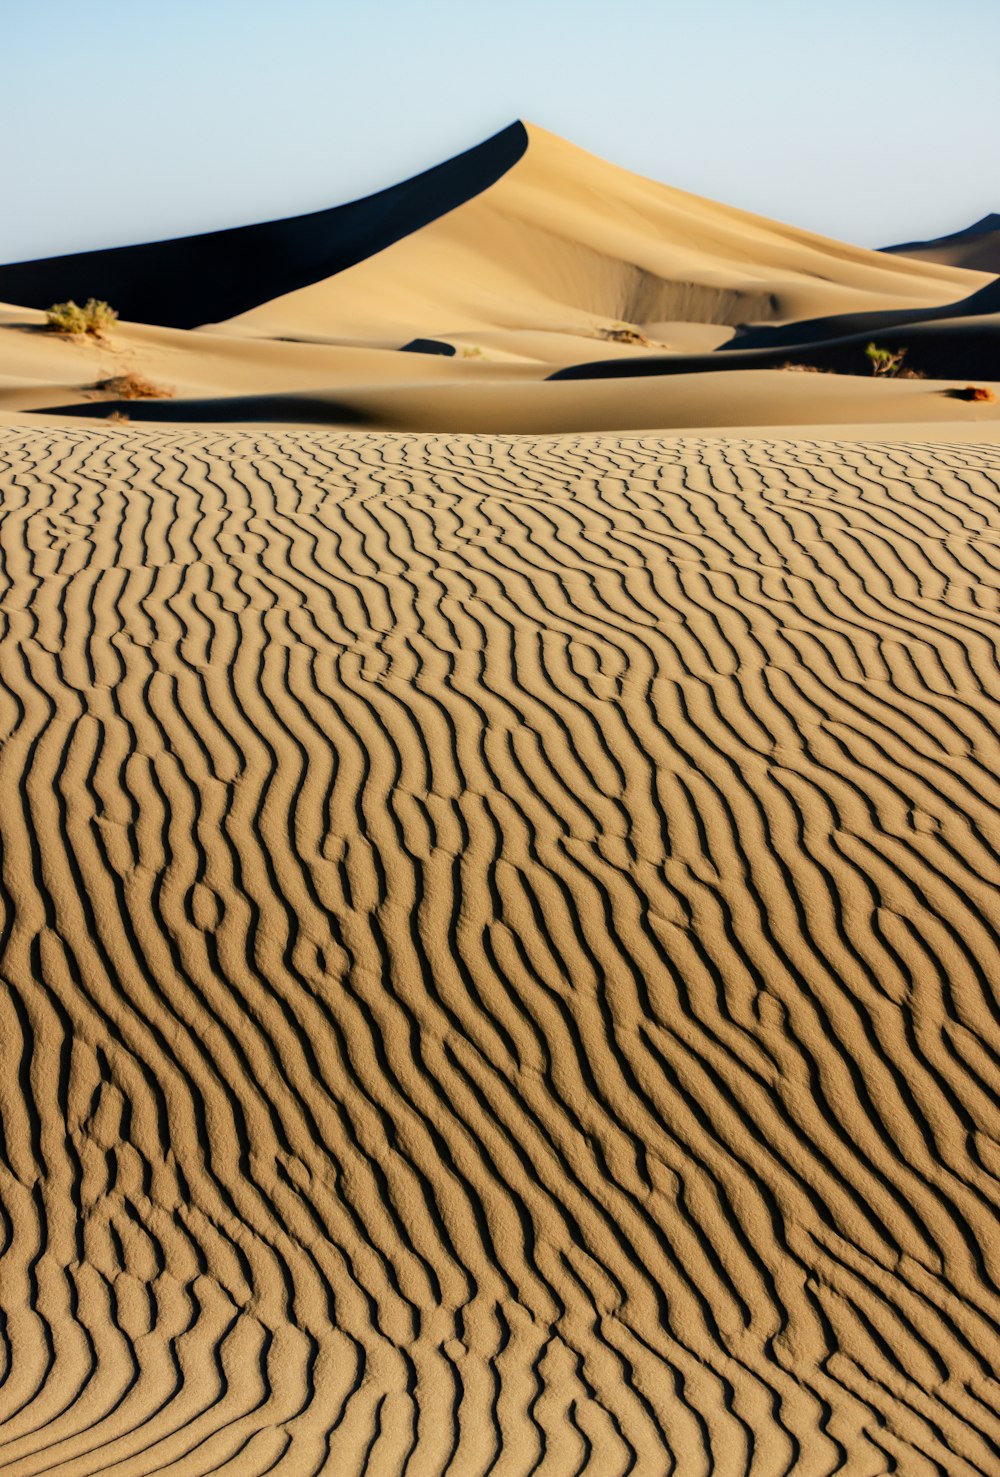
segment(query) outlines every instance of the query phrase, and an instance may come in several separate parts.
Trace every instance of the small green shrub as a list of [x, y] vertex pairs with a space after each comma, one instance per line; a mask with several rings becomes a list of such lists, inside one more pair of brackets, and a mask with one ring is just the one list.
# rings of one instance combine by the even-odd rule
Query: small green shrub
[[54, 305], [46, 312], [47, 327], [64, 334], [100, 336], [111, 329], [117, 321], [119, 315], [105, 301], [90, 298], [82, 308], [72, 300]]
[[870, 363], [873, 375], [880, 376], [895, 377], [900, 373], [907, 352], [906, 348], [891, 350], [879, 346], [871, 341], [866, 348], [866, 354]]

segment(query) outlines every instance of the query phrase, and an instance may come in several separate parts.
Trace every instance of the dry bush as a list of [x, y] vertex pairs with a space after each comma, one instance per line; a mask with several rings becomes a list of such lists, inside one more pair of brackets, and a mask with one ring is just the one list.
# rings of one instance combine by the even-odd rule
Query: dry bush
[[483, 349], [478, 346], [464, 346], [462, 352], [462, 357], [468, 359], [485, 357]]
[[142, 375], [133, 372], [129, 372], [97, 382], [96, 389], [116, 396], [120, 399], [127, 400], [166, 398], [172, 397], [173, 391], [150, 380]]
[[57, 332], [74, 336], [87, 335], [99, 337], [112, 328], [117, 321], [119, 315], [105, 301], [90, 298], [82, 308], [72, 300], [54, 305], [46, 312], [46, 326]]
[[130, 418], [127, 412], [115, 409], [109, 412], [105, 419], [108, 422], [118, 424], [126, 424], [130, 422]]
[[598, 326], [596, 332], [597, 336], [609, 341], [635, 346], [648, 347], [654, 347], [653, 343], [640, 331], [628, 325], [619, 323], [611, 326]]
[[969, 385], [954, 392], [957, 397], [971, 402], [992, 403], [996, 402], [996, 395], [990, 387]]
[[790, 361], [786, 361], [776, 367], [781, 371], [811, 373], [829, 375], [836, 375], [840, 372], [835, 369]]

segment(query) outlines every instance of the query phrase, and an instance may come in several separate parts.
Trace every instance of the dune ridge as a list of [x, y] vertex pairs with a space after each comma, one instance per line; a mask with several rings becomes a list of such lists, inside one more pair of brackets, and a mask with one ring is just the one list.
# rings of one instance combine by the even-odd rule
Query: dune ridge
[[546, 1473], [992, 1477], [1000, 1461], [999, 851], [1000, 470], [993, 446], [661, 436], [485, 437], [77, 427], [0, 425], [0, 1053], [0, 1309], [0, 1468], [5, 1474]]
[[382, 250], [485, 189], [516, 162], [529, 142], [523, 125], [516, 122], [480, 144], [405, 181], [357, 201], [300, 216], [159, 241], [75, 253], [0, 266], [0, 299], [44, 310], [54, 302], [95, 296], [108, 300], [128, 319], [185, 329], [230, 316], [341, 271]]

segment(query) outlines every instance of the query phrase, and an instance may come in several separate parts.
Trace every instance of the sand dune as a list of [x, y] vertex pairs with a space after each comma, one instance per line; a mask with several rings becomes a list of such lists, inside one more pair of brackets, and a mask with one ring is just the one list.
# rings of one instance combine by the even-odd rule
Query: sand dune
[[528, 438], [35, 426], [0, 427], [0, 967], [3, 977], [0, 1295], [0, 1468], [6, 1474], [503, 1473], [994, 1474], [1000, 1464], [1000, 1087], [998, 466], [995, 446], [659, 436]]
[[[621, 429], [909, 423], [935, 427], [957, 422], [969, 428], [1000, 426], [1000, 383], [980, 371], [997, 369], [990, 357], [996, 336], [989, 316], [908, 326], [889, 341], [911, 343], [914, 366], [939, 361], [958, 373], [953, 379], [883, 382], [851, 373], [806, 375], [778, 371], [786, 362], [864, 364], [864, 338], [709, 354], [663, 355], [642, 351], [592, 361], [593, 340], [572, 340], [579, 361], [567, 365], [491, 354], [473, 358], [368, 347], [283, 342], [125, 324], [105, 343], [67, 341], [44, 331], [42, 313], [0, 307], [0, 414], [27, 411], [103, 417], [122, 408], [132, 419], [241, 424], [255, 422], [410, 430], [552, 432], [611, 427]], [[170, 393], [167, 399], [123, 403], [99, 385], [136, 371]], [[954, 398], [972, 375], [994, 388], [996, 400], [986, 404], [965, 403]], [[617, 346], [601, 344], [602, 357]]]
[[[658, 363], [640, 378], [632, 367], [618, 377], [607, 364], [583, 367], [556, 380], [486, 375], [459, 383], [440, 373], [404, 386], [381, 380], [300, 391], [141, 402], [128, 406], [131, 418], [138, 422], [264, 424], [306, 427], [319, 425], [418, 432], [431, 426], [440, 431], [501, 433], [513, 427], [520, 433], [540, 434], [612, 425], [621, 430], [764, 427], [770, 425], [909, 425], [938, 434], [943, 427], [957, 426], [993, 438], [1000, 430], [1000, 382], [993, 403], [964, 402], [952, 382], [872, 381], [849, 376], [800, 374], [770, 370], [727, 371], [724, 363], [707, 372], [665, 374]], [[52, 408], [62, 413], [103, 420], [109, 408], [105, 397], [81, 405], [72, 401]]]
[[1000, 215], [994, 213], [986, 216], [966, 229], [942, 237], [885, 248], [887, 253], [983, 272], [1000, 274]]
[[522, 125], [515, 123], [484, 143], [420, 175], [357, 202], [292, 218], [157, 242], [111, 248], [0, 266], [0, 299], [45, 310], [54, 301], [99, 297], [111, 302], [128, 319], [186, 328], [242, 311], [265, 300], [340, 271], [382, 249], [487, 187], [517, 160], [528, 142]]
[[389, 341], [399, 334], [445, 337], [530, 328], [577, 333], [620, 320], [647, 329], [658, 338], [670, 338], [676, 323], [731, 325], [895, 306], [929, 306], [950, 302], [984, 284], [982, 275], [899, 258], [836, 242], [649, 181], [603, 161], [532, 125], [526, 125], [528, 144], [523, 154], [494, 184], [414, 234], [343, 272], [242, 314], [227, 326], [252, 335], [382, 337]]
[[[995, 381], [1000, 347], [1000, 305], [995, 278], [947, 262], [924, 262], [833, 241], [639, 178], [531, 125], [518, 123], [457, 158], [363, 201], [306, 216], [170, 241], [0, 267], [0, 360], [0, 411], [107, 414], [122, 373], [135, 373], [165, 393], [157, 405], [127, 413], [187, 423], [264, 421], [439, 431], [555, 432], [588, 429], [879, 421], [885, 417], [879, 389], [770, 381], [770, 403], [761, 404], [763, 382], [705, 384], [697, 395], [682, 387], [556, 390], [546, 380], [702, 375], [779, 369], [789, 360], [856, 378], [866, 373], [865, 344], [875, 334], [910, 352], [912, 367], [933, 381]], [[45, 332], [44, 308], [59, 299], [107, 297], [126, 319], [102, 340], [71, 344]], [[947, 383], [934, 398], [916, 391], [891, 419], [951, 420]]]
[[186, 328], [233, 319], [229, 329], [256, 336], [375, 341], [398, 347], [407, 338], [538, 332], [593, 335], [594, 328], [624, 320], [691, 347], [685, 324], [729, 326], [894, 306], [924, 307], [955, 301], [986, 281], [963, 262], [896, 258], [808, 233], [650, 181], [605, 162], [534, 125], [516, 122], [487, 141], [422, 174], [358, 202], [303, 216], [169, 240], [0, 266], [0, 299], [42, 310], [58, 299], [104, 297], [130, 320]]

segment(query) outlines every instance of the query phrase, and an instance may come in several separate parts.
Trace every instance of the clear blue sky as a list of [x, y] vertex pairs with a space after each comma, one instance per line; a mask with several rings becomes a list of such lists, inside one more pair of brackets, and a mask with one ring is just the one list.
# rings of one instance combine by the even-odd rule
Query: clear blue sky
[[302, 212], [355, 198], [450, 156], [522, 116], [620, 164], [688, 190], [846, 239], [874, 246], [957, 229], [1000, 205], [1000, 0], [559, 0], [88, 0], [9, 0], [2, 21], [0, 261], [143, 240]]

